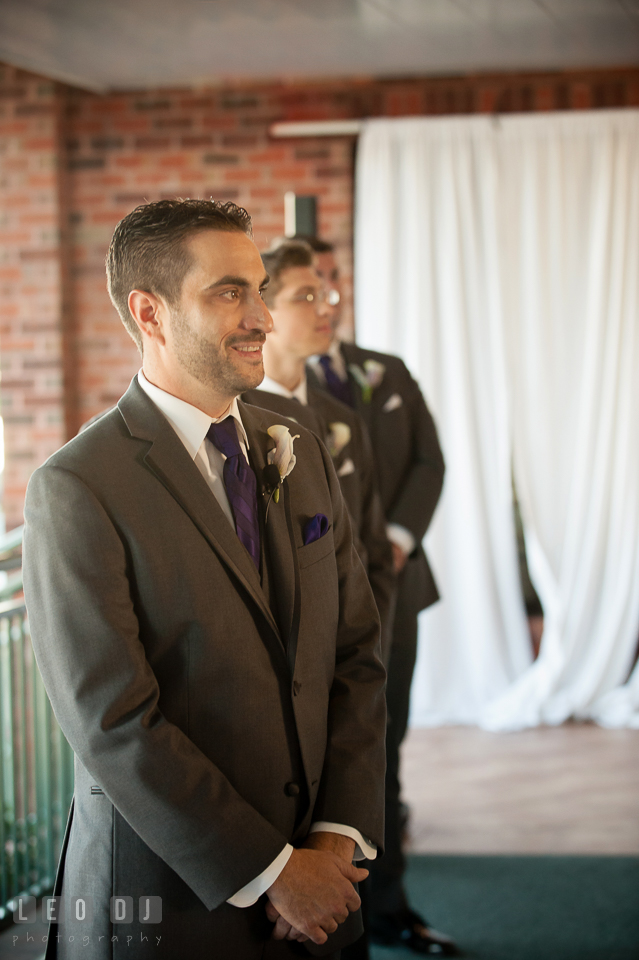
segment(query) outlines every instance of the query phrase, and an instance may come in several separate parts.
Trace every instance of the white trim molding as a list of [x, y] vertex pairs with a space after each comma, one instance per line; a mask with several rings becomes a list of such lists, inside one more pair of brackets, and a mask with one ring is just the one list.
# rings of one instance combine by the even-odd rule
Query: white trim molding
[[273, 124], [269, 131], [271, 137], [278, 138], [313, 137], [358, 136], [363, 127], [364, 120], [353, 119], [349, 120], [308, 121], [292, 122], [282, 122]]

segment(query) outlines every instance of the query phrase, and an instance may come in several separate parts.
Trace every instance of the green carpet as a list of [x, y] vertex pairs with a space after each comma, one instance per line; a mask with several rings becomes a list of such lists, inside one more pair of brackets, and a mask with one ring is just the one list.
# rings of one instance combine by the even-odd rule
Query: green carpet
[[[407, 884], [410, 900], [415, 909], [426, 914], [433, 926], [454, 936], [468, 960], [639, 960], [639, 857], [553, 856], [412, 856], [409, 861]], [[417, 956], [408, 950], [373, 947], [372, 960], [399, 960]]]

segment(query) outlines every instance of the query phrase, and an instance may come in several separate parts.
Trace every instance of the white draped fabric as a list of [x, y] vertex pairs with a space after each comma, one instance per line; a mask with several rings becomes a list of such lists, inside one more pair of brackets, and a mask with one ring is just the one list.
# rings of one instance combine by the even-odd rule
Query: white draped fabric
[[530, 651], [518, 578], [512, 507], [510, 436], [498, 266], [497, 178], [491, 120], [484, 118], [465, 120], [371, 121], [361, 137], [357, 177], [356, 266], [357, 336], [362, 345], [401, 355], [421, 384], [437, 422], [447, 467], [444, 492], [427, 546], [444, 599], [424, 615], [420, 631], [420, 649], [414, 684], [413, 723], [477, 722], [486, 704], [509, 687], [530, 663]]
[[[412, 722], [418, 725], [463, 722], [502, 730], [562, 721], [570, 716], [590, 717], [608, 725], [639, 725], [639, 668], [625, 685], [639, 632], [639, 110], [517, 116], [369, 121], [362, 135], [358, 155], [356, 231], [356, 308], [358, 339], [364, 345], [401, 355], [419, 380], [436, 417], [447, 462], [446, 488], [427, 543], [444, 600], [422, 616], [419, 655], [413, 691]], [[513, 464], [525, 525], [531, 575], [545, 610], [545, 629], [539, 659], [532, 666], [518, 581], [509, 476]]]

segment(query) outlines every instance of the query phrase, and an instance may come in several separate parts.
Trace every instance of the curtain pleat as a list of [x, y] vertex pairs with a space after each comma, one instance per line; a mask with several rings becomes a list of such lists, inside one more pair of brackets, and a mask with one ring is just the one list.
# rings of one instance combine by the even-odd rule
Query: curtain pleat
[[[369, 121], [362, 135], [358, 153], [356, 212], [356, 312], [358, 339], [364, 345], [401, 355], [421, 384], [438, 423], [447, 464], [444, 494], [426, 543], [444, 600], [421, 616], [419, 654], [413, 690], [413, 724], [477, 723], [490, 729], [514, 729], [579, 717], [610, 725], [639, 725], [639, 669], [628, 681], [639, 633], [639, 110], [523, 116]], [[513, 469], [522, 512], [531, 577], [544, 607], [545, 625], [539, 658], [532, 664], [518, 576], [511, 487]]]

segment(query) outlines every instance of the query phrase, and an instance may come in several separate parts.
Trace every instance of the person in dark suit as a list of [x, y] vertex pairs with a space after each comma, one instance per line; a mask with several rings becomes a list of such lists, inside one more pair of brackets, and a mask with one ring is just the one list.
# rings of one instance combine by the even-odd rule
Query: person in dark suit
[[[263, 378], [262, 346], [273, 324], [262, 298], [267, 281], [245, 211], [229, 203], [166, 200], [138, 207], [117, 226], [108, 255], [109, 293], [142, 354], [142, 369], [118, 404], [49, 459], [30, 479], [25, 508], [24, 583], [35, 654], [60, 725], [76, 753], [75, 795], [56, 883], [71, 915], [58, 934], [52, 926], [47, 957], [107, 960], [212, 956], [256, 960], [313, 954], [331, 956], [360, 933], [356, 883], [367, 875], [351, 863], [383, 844], [384, 672], [379, 656], [379, 620], [364, 569], [353, 546], [350, 522], [330, 456], [311, 432], [277, 415], [239, 402], [237, 396]], [[72, 913], [76, 897], [92, 901], [93, 917]]]
[[[434, 929], [426, 919], [409, 906], [403, 882], [406, 864], [402, 849], [404, 818], [399, 774], [400, 747], [407, 729], [410, 693], [417, 648], [417, 614], [437, 601], [439, 593], [422, 545], [442, 490], [445, 466], [435, 424], [417, 384], [400, 358], [362, 348], [335, 337], [327, 351], [310, 362], [308, 380], [349, 404], [360, 414], [370, 433], [381, 495], [399, 581], [388, 671], [387, 704], [389, 718], [387, 740], [385, 855], [371, 868], [370, 928], [373, 938], [383, 944], [403, 944], [419, 954], [440, 953], [456, 955], [458, 950], [452, 938]], [[335, 290], [334, 302], [339, 302], [341, 294], [339, 273], [331, 245], [319, 239], [307, 238], [316, 255], [315, 263], [328, 288]]]
[[313, 266], [313, 252], [307, 244], [288, 240], [274, 251], [261, 254], [270, 282], [265, 298], [274, 322], [274, 329], [264, 347], [265, 378], [257, 389], [242, 394], [245, 401], [285, 414], [315, 430], [329, 448], [348, 508], [361, 558], [367, 571], [382, 624], [382, 651], [384, 660], [390, 652], [390, 633], [395, 597], [396, 580], [390, 543], [387, 537], [383, 509], [377, 486], [372, 450], [367, 432], [359, 416], [351, 409], [320, 389], [306, 387], [306, 359], [320, 349], [326, 349], [332, 338], [332, 308], [327, 304], [322, 283]]

